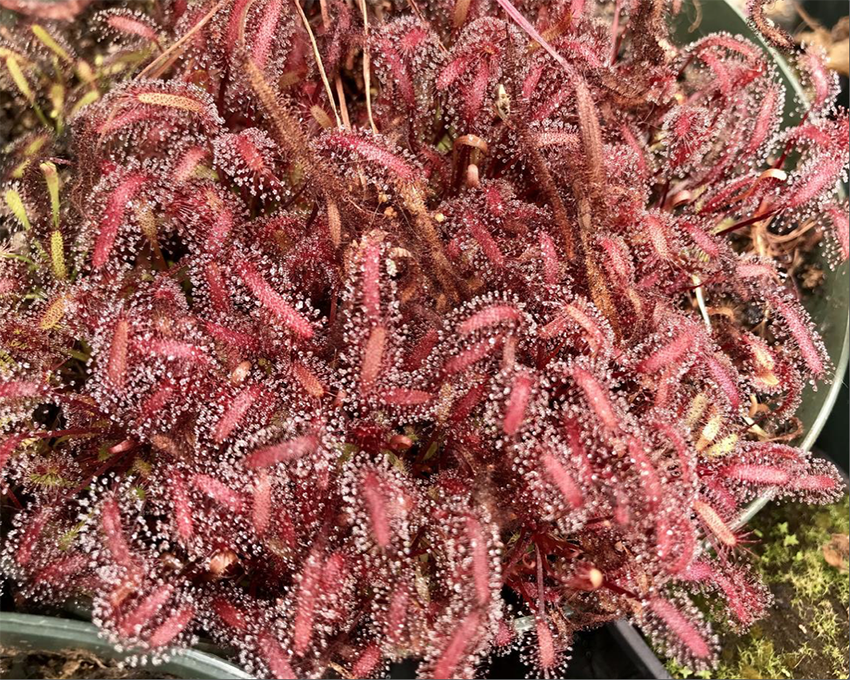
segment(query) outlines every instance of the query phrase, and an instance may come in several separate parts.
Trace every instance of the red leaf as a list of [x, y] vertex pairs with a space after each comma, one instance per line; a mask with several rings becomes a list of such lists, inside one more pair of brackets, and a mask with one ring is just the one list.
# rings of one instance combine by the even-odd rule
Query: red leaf
[[313, 453], [319, 448], [319, 438], [312, 434], [308, 434], [255, 450], [244, 461], [245, 466], [251, 469], [266, 468], [281, 462], [296, 460]]
[[287, 328], [297, 335], [305, 339], [311, 338], [314, 332], [310, 322], [298, 312], [263, 278], [254, 265], [243, 259], [236, 262], [237, 269], [246, 285], [262, 305]]
[[97, 228], [98, 234], [92, 257], [92, 265], [94, 269], [100, 269], [106, 264], [112, 252], [119, 228], [122, 224], [128, 203], [134, 199], [148, 180], [146, 175], [139, 173], [130, 173], [121, 182], [112, 192], [105, 208], [104, 215]]

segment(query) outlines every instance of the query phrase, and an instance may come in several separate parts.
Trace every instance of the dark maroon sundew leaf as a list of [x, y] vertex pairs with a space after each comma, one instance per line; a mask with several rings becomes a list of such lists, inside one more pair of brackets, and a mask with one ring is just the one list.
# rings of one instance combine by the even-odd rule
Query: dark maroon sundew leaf
[[127, 637], [138, 636], [141, 630], [149, 625], [151, 621], [173, 596], [174, 592], [174, 586], [170, 584], [164, 584], [144, 596], [136, 606], [124, 615], [118, 624], [118, 629], [121, 634]]
[[679, 576], [692, 564], [698, 548], [697, 539], [697, 533], [692, 522], [681, 518], [675, 525], [670, 526], [666, 516], [661, 514], [656, 523], [656, 546], [658, 553], [658, 558], [664, 562], [666, 572], [674, 576]]
[[766, 89], [755, 120], [750, 138], [744, 153], [749, 154], [757, 152], [777, 131], [779, 116], [778, 114], [783, 104], [783, 92], [778, 84], [772, 83]]
[[282, 0], [269, 0], [262, 11], [261, 19], [253, 38], [251, 49], [251, 59], [256, 66], [261, 69], [265, 67], [269, 59], [273, 40], [279, 23], [281, 19]]
[[211, 606], [216, 615], [230, 627], [239, 630], [246, 630], [248, 626], [246, 617], [244, 612], [223, 596], [212, 599]]
[[752, 63], [759, 63], [764, 61], [765, 55], [754, 43], [739, 36], [733, 36], [727, 33], [715, 33], [698, 40], [693, 43], [687, 50], [688, 53], [701, 54], [707, 51], [719, 48], [728, 51], [739, 54]]
[[279, 198], [285, 195], [285, 190], [279, 179], [275, 175], [275, 156], [280, 155], [276, 145], [264, 131], [252, 127], [235, 134], [226, 133], [218, 136], [213, 143], [216, 166], [229, 175], [237, 186], [244, 186], [254, 195], [268, 195], [275, 198]]
[[139, 351], [147, 352], [152, 356], [164, 358], [170, 360], [183, 360], [195, 364], [200, 367], [209, 364], [210, 360], [206, 355], [204, 349], [195, 345], [189, 343], [167, 339], [152, 339], [150, 340], [137, 342]]
[[35, 547], [51, 515], [51, 508], [42, 508], [30, 520], [22, 530], [22, 534], [20, 539], [20, 543], [15, 554], [15, 560], [19, 566], [26, 567], [32, 559]]
[[103, 504], [101, 511], [101, 523], [109, 551], [114, 561], [132, 572], [137, 570], [139, 566], [131, 551], [123, 530], [120, 512], [118, 505], [114, 498], [108, 498]]
[[528, 405], [532, 395], [534, 380], [530, 374], [523, 372], [518, 372], [512, 384], [502, 424], [502, 429], [507, 436], [512, 437], [519, 431], [527, 414]]
[[128, 320], [124, 318], [119, 318], [115, 325], [110, 345], [106, 372], [109, 379], [116, 389], [120, 389], [124, 386], [127, 372], [127, 358], [128, 354], [130, 326]]
[[[232, 311], [232, 303], [225, 279], [220, 267], [215, 261], [210, 261], [204, 266], [203, 275], [206, 286], [212, 306], [218, 312], [226, 314]], [[216, 335], [212, 331], [211, 334]]]
[[691, 327], [684, 327], [674, 337], [654, 350], [636, 366], [636, 370], [643, 373], [655, 373], [661, 370], [665, 370], [681, 362], [684, 357], [691, 352], [697, 343], [698, 339], [695, 329]]
[[750, 21], [755, 28], [773, 47], [783, 50], [793, 50], [795, 46], [794, 40], [786, 31], [765, 15], [765, 8], [770, 4], [770, 0], [749, 0], [747, 4], [747, 13]]
[[415, 96], [413, 83], [409, 75], [408, 69], [401, 56], [392, 45], [389, 40], [384, 39], [378, 43], [378, 49], [392, 74], [394, 82], [404, 102], [411, 108], [415, 106]]
[[222, 507], [236, 514], [241, 512], [244, 504], [242, 496], [223, 482], [209, 475], [199, 473], [192, 476], [190, 483], [193, 487], [210, 499]]
[[786, 326], [789, 333], [797, 345], [806, 366], [812, 375], [816, 378], [822, 377], [826, 370], [829, 359], [819, 339], [812, 332], [812, 323], [804, 309], [798, 304], [780, 295], [770, 295], [768, 299]]
[[759, 485], [776, 486], [786, 485], [790, 479], [790, 474], [787, 470], [767, 465], [742, 463], [730, 465], [723, 469], [721, 473], [730, 479]]
[[498, 348], [492, 339], [485, 339], [472, 344], [456, 356], [447, 361], [443, 369], [447, 375], [452, 375], [464, 372], [472, 366], [487, 357]]
[[175, 469], [171, 474], [170, 481], [173, 491], [173, 506], [175, 529], [178, 536], [184, 543], [190, 541], [194, 533], [193, 509], [190, 501], [187, 487], [182, 474]]
[[520, 320], [521, 316], [519, 310], [512, 306], [508, 305], [492, 305], [485, 308], [474, 314], [464, 321], [458, 328], [459, 333], [463, 335], [467, 335], [476, 331], [506, 322], [514, 322]]
[[463, 666], [467, 649], [472, 646], [475, 634], [480, 624], [480, 615], [476, 612], [472, 612], [461, 621], [448, 639], [446, 645], [434, 662], [432, 677], [441, 678], [456, 677]]
[[226, 327], [210, 321], [205, 321], [205, 328], [212, 337], [237, 349], [249, 351], [256, 351], [259, 343], [257, 337], [231, 328]]
[[620, 429], [620, 419], [612, 402], [610, 392], [593, 373], [579, 366], [572, 368], [571, 374], [577, 385], [581, 390], [588, 405], [604, 428], [612, 432]]
[[417, 406], [427, 404], [435, 398], [434, 394], [420, 390], [413, 390], [402, 388], [390, 388], [380, 393], [380, 401], [390, 406]]
[[382, 168], [399, 181], [404, 182], [411, 182], [415, 180], [418, 174], [418, 169], [399, 154], [381, 143], [384, 140], [372, 139], [366, 136], [359, 136], [352, 134], [335, 133], [324, 138], [324, 143], [329, 149], [349, 152]]
[[294, 610], [294, 617], [292, 635], [293, 645], [292, 650], [295, 656], [302, 657], [307, 651], [315, 631], [316, 608], [319, 592], [322, 566], [321, 557], [317, 551], [313, 550], [305, 563], [298, 586], [298, 592]]
[[712, 505], [702, 500], [694, 500], [693, 507], [696, 514], [710, 532], [713, 537], [722, 545], [728, 548], [735, 548], [738, 544], [738, 537], [721, 515]]
[[376, 473], [370, 471], [365, 474], [361, 483], [362, 494], [368, 512], [371, 531], [376, 544], [382, 549], [387, 549], [391, 541], [391, 531], [381, 481]]
[[273, 504], [271, 481], [267, 473], [261, 471], [255, 484], [254, 485], [252, 497], [252, 522], [255, 533], [259, 536], [263, 536], [266, 532], [269, 526]]
[[224, 411], [215, 426], [212, 437], [216, 444], [221, 444], [238, 428], [254, 405], [260, 398], [262, 394], [262, 387], [255, 384], [246, 387], [234, 395], [229, 399]]
[[821, 113], [826, 108], [832, 104], [835, 100], [838, 84], [837, 74], [829, 69], [826, 62], [826, 56], [821, 49], [813, 46], [808, 46], [805, 51], [798, 59], [798, 64], [812, 90], [813, 95], [809, 103], [810, 111]]
[[393, 97], [395, 106], [398, 96], [415, 117], [415, 121], [427, 129], [426, 121], [420, 118], [421, 111], [417, 111], [417, 103], [421, 98], [432, 94], [436, 75], [432, 67], [433, 62], [438, 59], [439, 43], [432, 30], [419, 19], [411, 16], [403, 16], [370, 27], [370, 41], [375, 46], [371, 51], [373, 56], [372, 63], [381, 82], [382, 96]]
[[362, 304], [367, 314], [373, 321], [378, 322], [381, 317], [381, 250], [380, 245], [377, 241], [370, 239], [363, 249]]
[[628, 444], [628, 451], [635, 468], [643, 494], [646, 506], [652, 510], [657, 509], [664, 495], [664, 491], [658, 471], [650, 458], [645, 443], [631, 437]]
[[[645, 604], [653, 620], [650, 625], [653, 629], [653, 635], [664, 640], [669, 648], [681, 647], [683, 657], [692, 660], [694, 667], [705, 667], [712, 662], [717, 653], [717, 644], [716, 639], [705, 631], [705, 624], [701, 621], [697, 623], [684, 613], [672, 601], [659, 597], [654, 597]], [[693, 610], [692, 604], [689, 609]]]
[[541, 462], [546, 475], [550, 481], [557, 489], [570, 508], [575, 509], [582, 507], [584, 500], [581, 488], [564, 466], [552, 453], [544, 453], [541, 457]]
[[192, 606], [185, 606], [173, 613], [158, 627], [153, 631], [148, 639], [148, 645], [152, 648], [163, 647], [172, 643], [188, 626], [197, 613]]
[[540, 248], [543, 261], [542, 265], [545, 284], [555, 285], [559, 278], [559, 274], [560, 264], [558, 255], [553, 239], [546, 233], [541, 231], [539, 237]]
[[210, 154], [209, 150], [202, 146], [193, 146], [186, 150], [175, 164], [172, 177], [176, 184], [180, 184], [190, 179], [195, 173], [202, 161], [206, 159]]
[[544, 673], [548, 673], [556, 664], [556, 654], [555, 645], [551, 631], [548, 624], [543, 618], [538, 618], [536, 625], [537, 647], [537, 663]]
[[702, 107], [684, 107], [679, 107], [669, 114], [665, 120], [665, 130], [668, 134], [669, 141], [665, 140], [669, 166], [673, 173], [680, 173], [684, 169], [698, 163], [703, 155], [707, 150], [712, 137], [712, 127], [711, 112]]
[[280, 643], [272, 633], [263, 631], [258, 637], [258, 644], [259, 653], [274, 677], [285, 678], [294, 678], [298, 676], [291, 666], [291, 659]]
[[588, 174], [588, 182], [591, 186], [600, 187], [604, 185], [605, 179], [602, 156], [603, 150], [601, 131], [596, 106], [586, 83], [580, 75], [575, 74], [572, 78], [575, 89], [575, 99], [586, 169]]
[[124, 178], [109, 196], [104, 215], [97, 228], [97, 238], [92, 257], [92, 265], [94, 269], [100, 269], [104, 267], [111, 256], [119, 230], [125, 217], [126, 205], [135, 198], [149, 179], [146, 175], [139, 173], [133, 173]]
[[264, 447], [253, 452], [244, 461], [245, 466], [251, 469], [256, 469], [269, 467], [279, 462], [295, 460], [316, 451], [319, 445], [319, 440], [315, 435], [309, 434], [275, 444]]
[[707, 560], [698, 560], [691, 565], [684, 576], [685, 580], [718, 590], [722, 593], [730, 609], [736, 618], [739, 627], [746, 628], [763, 616], [772, 602], [772, 596], [770, 592], [749, 570], [739, 567], [732, 569], [723, 569], [718, 565]]
[[39, 571], [32, 578], [34, 583], [42, 586], [42, 584], [55, 587], [71, 582], [73, 578], [87, 565], [87, 560], [85, 556], [79, 553], [73, 553], [73, 554], [61, 557]]
[[364, 678], [373, 677], [377, 671], [384, 663], [383, 655], [379, 647], [375, 644], [371, 644], [366, 647], [352, 666], [351, 672], [353, 677]]
[[734, 373], [734, 367], [728, 365], [724, 359], [714, 354], [708, 354], [705, 358], [706, 368], [711, 378], [728, 400], [731, 410], [737, 414], [741, 404], [741, 396], [739, 386], [739, 378]]
[[386, 638], [386, 642], [391, 646], [395, 646], [399, 645], [402, 637], [408, 616], [408, 606], [410, 602], [410, 593], [406, 584], [402, 583], [395, 587], [389, 599], [389, 604], [386, 610], [385, 618], [382, 631]]
[[314, 333], [312, 326], [309, 321], [298, 312], [273, 288], [252, 263], [246, 260], [239, 260], [237, 264], [237, 271], [239, 271], [244, 282], [256, 298], [273, 316], [294, 333], [303, 338], [308, 339], [312, 337]]
[[463, 217], [463, 224], [476, 242], [487, 259], [496, 267], [503, 267], [506, 261], [504, 255], [501, 251], [496, 241], [485, 223], [476, 216], [466, 213]]

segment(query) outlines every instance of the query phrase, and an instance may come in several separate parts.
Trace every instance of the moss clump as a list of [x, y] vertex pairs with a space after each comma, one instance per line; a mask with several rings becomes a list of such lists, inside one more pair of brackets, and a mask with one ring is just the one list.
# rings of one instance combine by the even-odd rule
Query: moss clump
[[753, 547], [756, 568], [773, 592], [776, 602], [768, 617], [742, 636], [737, 635], [708, 611], [723, 634], [721, 664], [716, 670], [696, 673], [671, 661], [666, 667], [674, 678], [846, 678], [850, 672], [847, 655], [850, 583], [846, 569], [828, 564], [823, 548], [834, 542], [836, 535], [847, 535], [850, 530], [850, 500], [847, 495], [839, 502], [829, 506], [813, 507], [794, 503], [766, 508], [752, 523], [751, 530], [760, 542]]

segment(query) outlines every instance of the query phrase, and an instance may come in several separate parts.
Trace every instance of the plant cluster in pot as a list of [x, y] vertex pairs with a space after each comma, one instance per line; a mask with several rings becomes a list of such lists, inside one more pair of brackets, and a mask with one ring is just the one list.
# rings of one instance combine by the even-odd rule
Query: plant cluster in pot
[[[163, 659], [204, 634], [234, 649], [246, 672], [273, 677], [377, 677], [399, 658], [419, 658], [422, 677], [472, 677], [495, 655], [519, 647], [540, 676], [560, 673], [576, 630], [627, 616], [692, 669], [713, 664], [717, 642], [690, 598], [698, 591], [725, 601], [731, 619], [746, 627], [762, 614], [770, 599], [742, 556], [738, 515], [758, 495], [828, 502], [844, 489], [835, 468], [783, 443], [806, 384], [829, 380], [833, 363], [779, 263], [764, 254], [763, 238], [804, 225], [829, 235], [833, 262], [847, 258], [847, 212], [833, 188], [846, 172], [848, 115], [834, 106], [835, 82], [815, 49], [794, 55], [812, 99], [799, 123], [779, 129], [787, 95], [770, 57], [752, 40], [719, 32], [680, 47], [668, 27], [678, 3], [521, 2], [285, 3], [280, 0], [168, 0], [137, 10], [60, 3], [49, 20], [18, 0], [19, 19], [1, 34], [2, 80], [13, 140], [1, 167], [8, 239], [0, 265], [0, 428], [3, 502], [15, 511], [1, 561], [20, 598], [37, 604], [87, 593], [103, 637], [147, 660]], [[791, 48], [755, 2], [752, 23], [775, 47]]]

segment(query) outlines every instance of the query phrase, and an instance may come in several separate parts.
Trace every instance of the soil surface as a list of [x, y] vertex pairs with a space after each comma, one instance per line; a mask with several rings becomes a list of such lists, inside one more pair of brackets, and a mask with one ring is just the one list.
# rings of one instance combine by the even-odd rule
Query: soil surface
[[59, 652], [29, 651], [0, 648], [0, 678], [28, 679], [45, 678], [64, 680], [81, 678], [104, 679], [124, 679], [175, 678], [178, 676], [130, 667], [121, 668], [115, 660], [102, 658], [86, 650], [78, 649], [70, 649]]
[[[767, 617], [754, 626], [749, 635], [754, 644], [750, 646], [741, 645], [735, 636], [724, 636], [720, 643], [724, 646], [722, 657], [734, 666], [737, 657], [740, 678], [747, 679], [774, 677], [765, 672], [768, 668], [787, 668], [791, 675], [782, 674], [778, 676], [804, 679], [841, 677], [836, 672], [835, 661], [825, 649], [821, 648], [811, 629], [813, 617], [818, 614], [818, 610], [804, 611], [792, 604], [795, 598], [794, 588], [786, 584], [774, 584], [770, 587], [776, 600]], [[824, 600], [837, 617], [842, 615], [842, 604], [836, 597]], [[843, 609], [843, 638], [847, 640], [847, 609]]]

